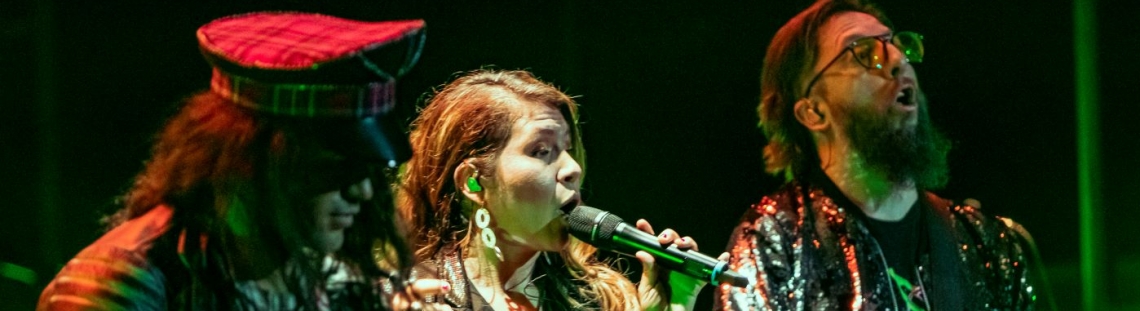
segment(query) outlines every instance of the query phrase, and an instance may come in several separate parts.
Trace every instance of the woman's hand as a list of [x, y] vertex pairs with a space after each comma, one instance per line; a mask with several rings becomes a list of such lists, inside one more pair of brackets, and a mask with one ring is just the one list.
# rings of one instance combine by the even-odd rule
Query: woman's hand
[[[638, 251], [635, 255], [643, 264], [643, 271], [641, 281], [637, 284], [643, 310], [692, 310], [695, 304], [697, 296], [707, 282], [679, 273], [674, 273], [656, 265], [654, 257], [643, 251]], [[681, 250], [698, 250], [698, 244], [689, 236], [681, 236], [671, 229], [665, 229], [657, 237], [662, 246], [676, 245]], [[652, 234], [656, 234], [651, 225], [645, 219], [639, 219], [636, 223], [636, 227], [640, 230]], [[723, 253], [718, 259], [727, 260], [729, 254]]]
[[436, 279], [421, 279], [413, 282], [408, 286], [406, 295], [397, 295], [394, 297], [391, 305], [393, 310], [416, 310], [451, 311], [452, 309], [449, 305], [440, 303], [426, 303], [422, 301], [424, 297], [440, 294], [448, 292], [451, 288], [449, 283], [445, 281]]

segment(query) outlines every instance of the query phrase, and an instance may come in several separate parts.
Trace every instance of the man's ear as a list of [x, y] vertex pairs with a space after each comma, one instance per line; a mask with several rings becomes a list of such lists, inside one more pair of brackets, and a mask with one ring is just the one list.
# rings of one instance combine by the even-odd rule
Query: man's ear
[[464, 161], [457, 166], [454, 171], [453, 181], [458, 191], [466, 197], [466, 198], [479, 205], [484, 205], [483, 193], [485, 193], [485, 189], [473, 189], [468, 184], [470, 178], [475, 178], [475, 182], [482, 188], [483, 183], [483, 179], [474, 165]]
[[793, 107], [795, 118], [810, 131], [822, 131], [828, 128], [831, 124], [832, 120], [828, 106], [807, 98], [803, 98], [796, 102]]

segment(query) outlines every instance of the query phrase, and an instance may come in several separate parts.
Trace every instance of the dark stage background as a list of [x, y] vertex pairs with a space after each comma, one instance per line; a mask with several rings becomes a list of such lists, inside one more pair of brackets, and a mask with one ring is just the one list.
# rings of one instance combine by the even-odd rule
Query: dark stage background
[[[0, 9], [0, 179], [0, 273], [0, 309], [31, 309], [40, 290], [69, 258], [102, 233], [97, 219], [115, 209], [115, 201], [147, 158], [150, 139], [183, 96], [207, 87], [210, 70], [197, 51], [195, 28], [220, 16], [258, 10], [301, 10], [366, 20], [421, 18], [427, 20], [428, 37], [421, 61], [399, 86], [401, 104], [412, 107], [423, 94], [458, 73], [490, 65], [504, 69], [527, 69], [579, 97], [589, 158], [585, 202], [631, 219], [644, 216], [658, 228], [671, 227], [694, 237], [708, 254], [719, 253], [742, 212], [780, 181], [763, 173], [761, 149], [765, 141], [756, 126], [760, 65], [767, 44], [778, 27], [810, 2], [805, 0], [726, 3], [696, 1], [601, 3], [590, 2], [384, 1], [95, 1], [5, 0]], [[956, 142], [951, 156], [952, 182], [939, 193], [949, 198], [979, 198], [987, 213], [1009, 216], [1025, 225], [1036, 237], [1059, 305], [1066, 311], [1080, 308], [1077, 169], [1072, 2], [1066, 1], [889, 1], [880, 2], [899, 29], [922, 32], [928, 41], [926, 63], [915, 66], [930, 103], [932, 119]], [[1140, 309], [1134, 285], [1140, 281], [1140, 257], [1134, 208], [1140, 181], [1135, 94], [1139, 36], [1132, 21], [1140, 12], [1123, 0], [1101, 1], [1098, 12], [1101, 120], [1103, 256], [1101, 278], [1105, 308]], [[697, 307], [709, 308], [708, 288]]]

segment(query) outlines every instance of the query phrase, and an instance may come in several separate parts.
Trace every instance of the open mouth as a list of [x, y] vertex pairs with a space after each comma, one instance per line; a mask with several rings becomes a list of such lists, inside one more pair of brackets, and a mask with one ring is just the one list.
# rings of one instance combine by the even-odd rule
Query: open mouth
[[580, 205], [581, 201], [578, 196], [574, 196], [560, 207], [560, 209], [564, 214], [569, 215], [576, 207]]
[[905, 107], [913, 107], [917, 105], [917, 101], [916, 90], [912, 87], [908, 86], [899, 91], [896, 96], [895, 102]]

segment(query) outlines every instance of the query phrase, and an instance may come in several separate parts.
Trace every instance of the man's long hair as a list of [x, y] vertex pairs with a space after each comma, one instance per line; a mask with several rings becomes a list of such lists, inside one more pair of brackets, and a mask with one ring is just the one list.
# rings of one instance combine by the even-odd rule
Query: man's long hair
[[[202, 92], [188, 98], [182, 110], [170, 120], [158, 135], [151, 157], [124, 198], [125, 207], [107, 218], [111, 227], [140, 216], [160, 205], [169, 206], [175, 210], [174, 222], [187, 229], [207, 235], [212, 248], [225, 252], [233, 233], [226, 225], [226, 217], [244, 217], [251, 226], [241, 229], [264, 244], [277, 264], [290, 264], [285, 281], [303, 308], [317, 308], [314, 289], [324, 289], [327, 271], [321, 271], [322, 256], [311, 238], [315, 232], [313, 194], [302, 190], [306, 185], [302, 182], [311, 169], [310, 164], [324, 147], [318, 136], [318, 126], [309, 119], [266, 116], [238, 106], [229, 100], [210, 92]], [[355, 217], [360, 225], [345, 229], [344, 245], [333, 256], [361, 272], [370, 281], [386, 274], [375, 265], [372, 250], [375, 243], [389, 248], [383, 253], [396, 255], [393, 261], [408, 266], [410, 254], [397, 228], [390, 192], [378, 190], [372, 200], [361, 202], [361, 212]], [[222, 297], [233, 295], [232, 286], [219, 281]], [[386, 179], [379, 173], [371, 173], [373, 182], [383, 185]]]
[[886, 17], [875, 5], [859, 0], [823, 0], [815, 2], [812, 6], [798, 14], [778, 30], [768, 48], [763, 64], [761, 76], [761, 102], [758, 108], [760, 126], [769, 142], [764, 149], [767, 171], [772, 174], [787, 173], [788, 177], [806, 172], [807, 168], [820, 165], [811, 133], [794, 117], [794, 105], [803, 95], [809, 78], [814, 74], [814, 65], [819, 57], [819, 28], [836, 14], [850, 11], [866, 13], [875, 17], [886, 26], [894, 28]]
[[[454, 171], [465, 159], [476, 159], [472, 162], [482, 175], [493, 176], [495, 159], [510, 138], [512, 126], [521, 115], [513, 108], [522, 105], [547, 105], [559, 109], [571, 127], [571, 156], [585, 167], [585, 155], [578, 128], [576, 103], [568, 96], [524, 71], [488, 71], [480, 70], [460, 77], [435, 94], [414, 122], [410, 138], [415, 154], [402, 174], [398, 196], [398, 207], [403, 217], [409, 221], [418, 260], [429, 260], [447, 247], [458, 246], [465, 250], [475, 243], [472, 218], [474, 209], [459, 192], [453, 180]], [[580, 288], [564, 288], [562, 293], [574, 293], [576, 297], [594, 299], [605, 310], [633, 310], [638, 308], [636, 288], [621, 274], [595, 258], [596, 248], [570, 236], [569, 244], [559, 253], [566, 266], [564, 272], [547, 274], [547, 278], [559, 278], [555, 284], [584, 283]], [[570, 306], [588, 303], [566, 296]]]

